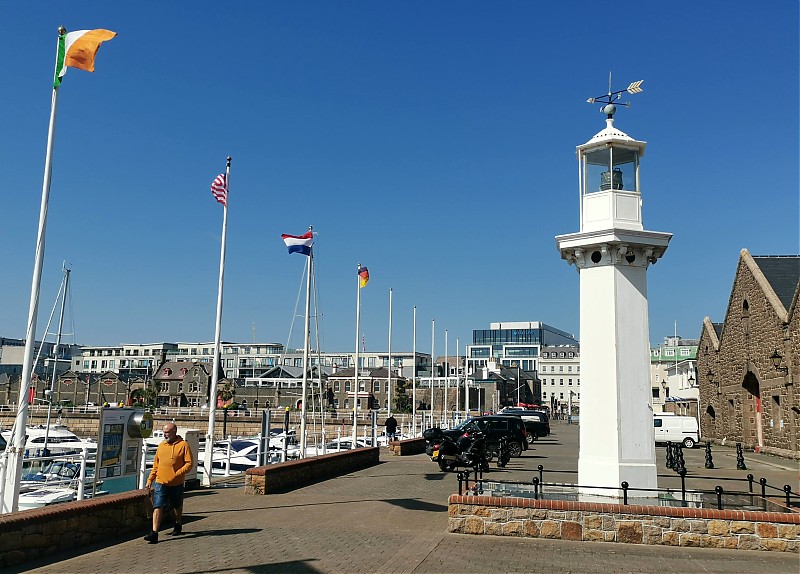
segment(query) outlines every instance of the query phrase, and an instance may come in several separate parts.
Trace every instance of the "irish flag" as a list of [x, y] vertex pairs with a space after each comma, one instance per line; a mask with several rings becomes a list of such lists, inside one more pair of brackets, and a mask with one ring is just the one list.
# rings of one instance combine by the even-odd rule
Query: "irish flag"
[[103, 29], [96, 29], [94, 30], [83, 30], [70, 32], [59, 36], [57, 51], [57, 58], [54, 82], [54, 87], [58, 87], [69, 66], [87, 71], [93, 72], [95, 57], [101, 43], [115, 37], [117, 33]]
[[294, 253], [300, 253], [307, 256], [311, 254], [311, 250], [313, 241], [313, 236], [312, 231], [310, 231], [300, 236], [296, 236], [285, 234], [280, 235], [287, 246], [289, 254]]

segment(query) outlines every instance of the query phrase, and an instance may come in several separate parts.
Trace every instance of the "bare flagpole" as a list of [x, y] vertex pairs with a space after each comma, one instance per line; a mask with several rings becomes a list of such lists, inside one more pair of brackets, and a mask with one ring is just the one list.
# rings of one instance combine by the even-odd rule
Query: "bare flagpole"
[[391, 378], [392, 374], [391, 372], [392, 366], [392, 357], [391, 353], [392, 349], [392, 301], [393, 289], [390, 287], [389, 294], [389, 322], [388, 345], [388, 363], [387, 382], [388, 404], [387, 408], [388, 416], [391, 416], [392, 412], [392, 382]]
[[203, 480], [203, 485], [210, 486], [211, 482], [213, 459], [213, 449], [215, 429], [215, 421], [217, 402], [217, 390], [219, 377], [220, 359], [222, 307], [223, 302], [224, 269], [226, 249], [226, 240], [229, 194], [229, 188], [231, 159], [229, 155], [226, 164], [225, 186], [226, 196], [224, 207], [221, 246], [217, 305], [216, 312], [215, 335], [213, 366], [211, 385], [208, 400], [209, 413], [208, 428], [206, 437]]
[[417, 373], [416, 369], [417, 365], [416, 348], [416, 305], [413, 306], [413, 332], [412, 355], [412, 424], [413, 430], [412, 435], [416, 437], [416, 410], [417, 406], [416, 395], [416, 381]]
[[434, 386], [435, 380], [434, 376], [435, 362], [435, 319], [432, 319], [432, 328], [431, 351], [431, 391], [430, 402], [431, 420], [432, 426], [437, 426], [433, 424], [434, 416]]
[[[52, 157], [57, 108], [58, 86], [53, 86], [50, 118], [49, 122], [38, 231], [28, 317], [17, 413], [13, 428], [13, 435], [6, 449], [8, 456], [4, 470], [5, 475], [2, 491], [2, 513], [17, 511], [25, 445], [30, 386], [33, 363], [33, 352], [35, 343], [42, 269], [45, 248], [46, 228], [52, 170]], [[58, 27], [59, 37], [66, 35], [66, 28]]]
[[[304, 329], [304, 343], [303, 366], [302, 391], [301, 414], [301, 424], [300, 457], [305, 459], [307, 440], [306, 434], [307, 400], [308, 377], [309, 365], [310, 323], [310, 304], [312, 259], [314, 250], [313, 244], [308, 257], [307, 266], [307, 278]], [[313, 231], [313, 226], [309, 226], [309, 233]]]

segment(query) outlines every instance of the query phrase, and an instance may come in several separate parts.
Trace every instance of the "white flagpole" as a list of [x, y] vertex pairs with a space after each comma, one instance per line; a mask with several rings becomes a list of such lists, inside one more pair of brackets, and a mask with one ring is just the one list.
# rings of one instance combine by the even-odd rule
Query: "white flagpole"
[[[18, 400], [18, 408], [11, 439], [6, 448], [7, 456], [3, 480], [1, 513], [14, 512], [18, 510], [19, 494], [26, 438], [26, 430], [29, 401], [30, 382], [33, 368], [33, 352], [35, 343], [42, 269], [45, 248], [46, 228], [52, 170], [52, 158], [57, 106], [58, 88], [54, 87], [52, 93], [50, 118], [49, 122], [38, 231], [30, 299], [26, 338]], [[59, 27], [59, 36], [66, 34], [66, 29]]]
[[355, 354], [354, 377], [353, 413], [353, 422], [352, 447], [355, 448], [357, 439], [357, 408], [359, 376], [359, 342], [360, 320], [360, 294], [361, 290], [360, 277], [361, 265], [359, 262], [357, 276], [357, 299], [356, 322], [356, 349]]
[[434, 385], [435, 377], [434, 379], [435, 357], [435, 318], [432, 321], [431, 360], [431, 391], [430, 400], [431, 422], [433, 427], [434, 413]]
[[449, 381], [449, 358], [448, 331], [449, 330], [445, 329], [445, 382], [443, 404], [444, 415], [447, 419], [449, 415], [448, 410], [448, 403]]
[[220, 365], [221, 325], [223, 299], [224, 269], [226, 249], [226, 239], [228, 208], [230, 197], [230, 175], [231, 157], [228, 156], [226, 166], [226, 201], [224, 207], [220, 259], [217, 306], [216, 311], [215, 338], [212, 377], [208, 402], [209, 413], [208, 428], [206, 437], [203, 480], [203, 485], [210, 486], [211, 482], [216, 409], [217, 405], [217, 391]]
[[460, 365], [459, 354], [459, 345], [460, 341], [457, 336], [456, 349], [456, 358], [455, 356], [456, 364], [456, 399], [455, 412], [458, 413], [460, 404], [460, 388], [459, 369]]
[[388, 416], [391, 416], [392, 410], [392, 380], [391, 382], [392, 357], [391, 353], [392, 347], [392, 301], [393, 289], [390, 287], [389, 296], [389, 323], [388, 346], [388, 367], [387, 382], [388, 404], [387, 408]]
[[413, 430], [412, 435], [416, 436], [416, 410], [417, 406], [416, 395], [416, 339], [416, 305], [413, 306], [413, 331], [412, 354], [412, 424]]
[[[306, 434], [307, 400], [307, 393], [309, 362], [310, 322], [310, 284], [313, 252], [313, 245], [308, 257], [307, 268], [306, 301], [305, 306], [304, 337], [303, 371], [302, 386], [301, 421], [301, 426], [300, 457], [305, 459], [307, 440]], [[313, 230], [312, 226], [309, 226], [309, 233]]]

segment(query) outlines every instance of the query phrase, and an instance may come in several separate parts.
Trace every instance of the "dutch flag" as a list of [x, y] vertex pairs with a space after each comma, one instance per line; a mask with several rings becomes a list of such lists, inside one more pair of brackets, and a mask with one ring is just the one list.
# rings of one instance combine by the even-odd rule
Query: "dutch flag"
[[311, 230], [303, 235], [299, 236], [284, 234], [281, 236], [287, 247], [289, 253], [300, 253], [307, 256], [311, 255], [311, 251], [313, 240], [313, 235]]

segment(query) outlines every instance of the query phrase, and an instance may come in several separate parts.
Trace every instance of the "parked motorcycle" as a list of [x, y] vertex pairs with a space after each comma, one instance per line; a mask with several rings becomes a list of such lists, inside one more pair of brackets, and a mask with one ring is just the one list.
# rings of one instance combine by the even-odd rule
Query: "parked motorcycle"
[[482, 470], [488, 470], [489, 455], [486, 449], [485, 435], [478, 431], [469, 432], [454, 440], [443, 433], [440, 428], [431, 428], [423, 432], [423, 438], [429, 441], [426, 450], [431, 457], [432, 461], [436, 462], [441, 470], [445, 472], [454, 470], [458, 467], [474, 468], [478, 467]]

